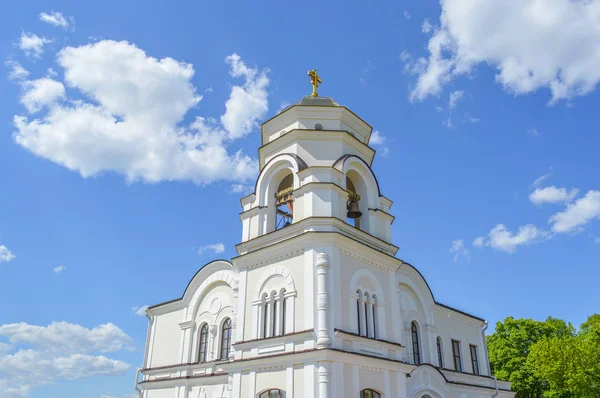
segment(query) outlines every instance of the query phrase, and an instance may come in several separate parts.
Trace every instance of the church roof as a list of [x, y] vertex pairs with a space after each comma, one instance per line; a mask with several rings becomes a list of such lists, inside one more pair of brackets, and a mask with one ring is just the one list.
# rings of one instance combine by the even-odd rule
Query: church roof
[[331, 97], [320, 96], [314, 97], [310, 96], [306, 96], [294, 104], [288, 106], [282, 110], [282, 112], [288, 109], [293, 106], [318, 106], [335, 107], [339, 107], [340, 105], [334, 101]]

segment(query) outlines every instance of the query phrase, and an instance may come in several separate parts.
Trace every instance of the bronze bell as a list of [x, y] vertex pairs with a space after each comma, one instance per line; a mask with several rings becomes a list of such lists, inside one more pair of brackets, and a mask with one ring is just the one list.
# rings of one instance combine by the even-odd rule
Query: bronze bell
[[358, 218], [362, 216], [362, 214], [359, 209], [358, 202], [356, 201], [351, 201], [348, 207], [347, 217], [353, 219]]

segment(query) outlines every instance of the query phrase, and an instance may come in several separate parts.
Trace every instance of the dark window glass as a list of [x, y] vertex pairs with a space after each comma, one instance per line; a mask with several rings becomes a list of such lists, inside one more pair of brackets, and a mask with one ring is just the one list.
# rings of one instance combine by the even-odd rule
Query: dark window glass
[[381, 396], [377, 391], [370, 389], [365, 389], [360, 392], [360, 398], [381, 398]]
[[452, 340], [452, 349], [453, 355], [454, 369], [459, 372], [462, 372], [461, 354], [460, 349], [460, 342], [456, 341], [457, 340]]
[[480, 374], [477, 353], [477, 347], [473, 345], [470, 345], [470, 351], [472, 364], [473, 374], [478, 375]]
[[273, 294], [272, 300], [273, 300], [271, 308], [271, 335], [269, 336], [273, 337], [277, 336], [277, 332], [276, 327], [277, 325], [276, 320], [277, 306], [281, 303], [276, 300], [274, 295]]
[[285, 398], [286, 396], [285, 391], [277, 389], [272, 389], [263, 392], [258, 395], [258, 398]]
[[414, 364], [420, 364], [419, 336], [417, 326], [415, 322], [412, 322], [411, 325], [412, 346], [413, 352], [413, 358]]
[[263, 305], [263, 314], [262, 337], [265, 338], [267, 337], [267, 324], [268, 326], [267, 320], [268, 318], [267, 313], [268, 315], [269, 304], [266, 302], [267, 298], [266, 294], [267, 293], [263, 294], [263, 300], [265, 301]]
[[360, 337], [360, 292], [358, 296], [359, 297], [356, 301], [356, 318], [358, 321], [358, 334]]
[[373, 336], [374, 338], [378, 338], [377, 331], [378, 316], [377, 309], [377, 301], [376, 296], [373, 296]]
[[221, 354], [220, 359], [228, 359], [231, 347], [231, 321], [228, 317], [224, 322], [222, 326], [221, 337]]
[[199, 362], [206, 362], [207, 358], [208, 344], [208, 326], [205, 322], [201, 328], [200, 332], [199, 349]]
[[368, 313], [367, 304], [367, 300], [365, 300], [364, 307], [365, 324], [365, 337], [368, 337], [369, 335], [369, 324]]
[[441, 338], [439, 337], [437, 337], [437, 349], [438, 361], [439, 367], [443, 367], [443, 360], [442, 345]]

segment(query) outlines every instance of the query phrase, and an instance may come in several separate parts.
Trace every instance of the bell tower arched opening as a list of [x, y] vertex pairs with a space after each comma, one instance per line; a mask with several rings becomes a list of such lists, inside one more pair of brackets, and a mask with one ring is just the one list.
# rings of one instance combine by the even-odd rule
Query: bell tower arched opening
[[348, 193], [347, 210], [347, 222], [352, 225], [362, 230], [368, 231], [368, 194], [366, 185], [363, 179], [356, 170], [349, 170], [346, 175], [346, 189]]
[[274, 195], [275, 197], [275, 230], [283, 228], [291, 224], [293, 220], [293, 174], [288, 169], [287, 172], [282, 179]]

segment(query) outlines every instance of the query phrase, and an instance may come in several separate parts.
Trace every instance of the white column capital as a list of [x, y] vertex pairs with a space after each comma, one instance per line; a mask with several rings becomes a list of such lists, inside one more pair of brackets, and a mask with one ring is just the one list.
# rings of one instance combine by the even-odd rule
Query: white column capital
[[194, 320], [190, 320], [188, 321], [180, 322], [179, 325], [182, 330], [190, 329], [194, 330], [195, 326], [195, 322]]
[[316, 267], [319, 268], [329, 267], [329, 258], [327, 254], [325, 253], [319, 253], [318, 255], [317, 253]]

